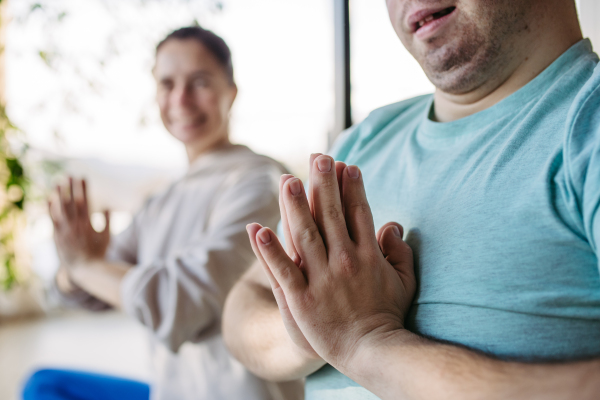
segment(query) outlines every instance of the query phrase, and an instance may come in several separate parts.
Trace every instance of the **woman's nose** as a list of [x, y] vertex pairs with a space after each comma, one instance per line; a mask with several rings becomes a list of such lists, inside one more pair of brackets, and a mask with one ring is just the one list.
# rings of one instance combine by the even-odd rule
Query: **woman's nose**
[[172, 93], [171, 99], [172, 105], [179, 106], [188, 106], [191, 102], [192, 98], [190, 88], [183, 86], [184, 87], [175, 88]]

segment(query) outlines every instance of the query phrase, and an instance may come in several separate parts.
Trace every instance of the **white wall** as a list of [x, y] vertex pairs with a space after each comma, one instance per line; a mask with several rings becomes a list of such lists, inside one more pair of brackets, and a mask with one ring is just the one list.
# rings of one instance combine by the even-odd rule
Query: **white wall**
[[596, 52], [600, 51], [600, 0], [578, 0], [577, 3], [579, 11], [579, 15], [584, 37], [590, 38]]

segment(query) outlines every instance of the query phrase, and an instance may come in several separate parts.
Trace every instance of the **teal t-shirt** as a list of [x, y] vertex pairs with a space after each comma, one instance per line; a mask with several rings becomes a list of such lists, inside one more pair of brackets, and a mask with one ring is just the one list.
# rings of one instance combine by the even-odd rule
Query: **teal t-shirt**
[[[564, 360], [600, 356], [600, 277], [598, 255], [600, 240], [600, 66], [588, 39], [576, 44], [527, 85], [492, 107], [463, 119], [446, 123], [433, 122], [428, 118], [433, 102], [431, 94], [377, 109], [363, 122], [340, 138], [331, 152], [335, 159], [361, 167], [376, 229], [389, 221], [397, 221], [405, 227], [405, 239], [414, 251], [418, 288], [406, 327], [419, 334], [459, 344], [504, 358], [527, 361]], [[329, 365], [306, 378], [306, 400], [349, 400], [377, 398]]]

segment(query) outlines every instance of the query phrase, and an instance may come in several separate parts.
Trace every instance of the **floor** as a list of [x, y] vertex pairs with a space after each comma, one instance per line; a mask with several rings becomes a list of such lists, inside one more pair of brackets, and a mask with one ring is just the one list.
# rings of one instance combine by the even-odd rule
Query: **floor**
[[4, 322], [0, 326], [0, 400], [20, 400], [19, 394], [22, 383], [33, 369], [44, 367], [74, 368], [123, 376], [147, 381], [149, 376], [149, 365], [148, 342], [145, 331], [141, 326], [129, 318], [118, 312], [90, 313], [83, 311], [68, 311], [41, 318]]

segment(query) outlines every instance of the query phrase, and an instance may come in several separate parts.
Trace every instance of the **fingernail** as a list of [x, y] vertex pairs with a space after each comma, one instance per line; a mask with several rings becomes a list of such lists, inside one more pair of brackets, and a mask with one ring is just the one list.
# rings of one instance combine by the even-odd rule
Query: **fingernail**
[[401, 236], [399, 228], [397, 226], [393, 226], [393, 232], [396, 236], [401, 238]]
[[261, 241], [263, 244], [267, 244], [271, 242], [271, 236], [268, 230], [263, 228], [258, 232], [258, 236]]
[[359, 177], [359, 171], [358, 167], [354, 165], [350, 165], [347, 170], [348, 172], [349, 177], [355, 179]]
[[320, 157], [317, 162], [317, 165], [320, 172], [330, 172], [331, 170], [332, 165], [331, 160], [329, 157]]
[[295, 196], [300, 194], [301, 192], [301, 187], [299, 179], [295, 178], [290, 181], [289, 186], [290, 192]]
[[251, 227], [254, 225], [259, 225], [261, 229], [263, 227], [261, 226], [257, 223], [251, 223], [246, 225], [246, 229], [249, 234], [251, 233]]

